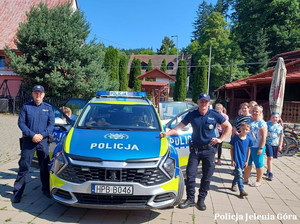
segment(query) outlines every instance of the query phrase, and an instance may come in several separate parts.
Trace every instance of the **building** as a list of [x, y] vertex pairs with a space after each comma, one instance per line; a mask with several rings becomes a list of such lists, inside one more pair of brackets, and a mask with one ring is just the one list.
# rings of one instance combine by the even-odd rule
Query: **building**
[[[132, 54], [130, 57], [128, 65], [128, 74], [130, 71], [130, 69], [132, 61], [135, 57], [141, 61], [142, 70], [142, 74], [145, 73], [148, 65], [148, 61], [151, 59], [153, 68], [160, 68], [163, 60], [166, 59], [167, 69], [166, 73], [171, 76], [171, 77], [176, 78], [177, 67], [177, 56], [175, 55], [136, 55]], [[189, 78], [190, 72], [191, 64], [191, 55], [178, 55], [178, 60], [183, 59], [187, 61], [188, 70], [187, 74]]]
[[6, 45], [18, 55], [22, 55], [22, 52], [20, 52], [14, 42], [16, 38], [16, 33], [20, 23], [26, 21], [26, 12], [29, 12], [32, 6], [37, 6], [41, 2], [45, 3], [49, 8], [54, 7], [60, 4], [67, 3], [71, 3], [71, 5], [74, 10], [78, 9], [77, 0], [0, 0], [0, 25], [1, 23], [0, 39], [0, 97], [10, 98], [14, 98], [18, 94], [22, 79], [22, 77], [14, 72], [13, 70], [6, 67], [6, 63], [8, 63], [8, 60], [5, 54], [4, 49]]
[[157, 107], [159, 102], [162, 101], [168, 101], [169, 97], [170, 89], [170, 81], [176, 82], [175, 81], [177, 80], [171, 76], [158, 68], [155, 68], [139, 76], [136, 77], [141, 80], [142, 80], [141, 87], [142, 91], [152, 96], [152, 100], [153, 104]]
[[269, 94], [274, 70], [278, 57], [283, 57], [287, 71], [283, 110], [282, 113], [282, 118], [285, 123], [300, 123], [300, 50], [297, 51], [287, 52], [275, 55], [268, 64], [273, 67], [273, 68], [264, 72], [226, 84], [215, 90], [215, 93], [217, 100], [222, 102], [227, 105], [229, 117], [233, 119], [237, 114], [239, 106], [242, 102], [257, 101], [264, 109], [264, 119], [268, 121], [270, 116], [269, 99]]

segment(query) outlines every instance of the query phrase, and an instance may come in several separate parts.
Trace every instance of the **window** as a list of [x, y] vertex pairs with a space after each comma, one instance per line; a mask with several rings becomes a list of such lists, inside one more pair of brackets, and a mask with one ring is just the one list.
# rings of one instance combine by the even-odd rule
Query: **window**
[[168, 62], [167, 69], [168, 70], [173, 70], [174, 65], [171, 61], [169, 64]]
[[4, 69], [5, 65], [5, 56], [0, 56], [0, 68]]
[[148, 64], [144, 62], [141, 62], [141, 68], [142, 70], [146, 70], [148, 66]]

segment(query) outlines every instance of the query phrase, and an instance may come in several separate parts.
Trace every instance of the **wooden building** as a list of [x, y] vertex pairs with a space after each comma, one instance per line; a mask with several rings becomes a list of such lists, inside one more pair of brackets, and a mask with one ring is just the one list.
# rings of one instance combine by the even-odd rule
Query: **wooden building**
[[269, 99], [269, 95], [272, 78], [277, 59], [281, 57], [284, 59], [287, 71], [284, 101], [282, 116], [283, 121], [287, 123], [300, 123], [300, 50], [287, 52], [274, 56], [269, 63], [273, 68], [264, 72], [239, 80], [228, 83], [215, 90], [216, 99], [226, 105], [230, 118], [233, 119], [237, 115], [240, 104], [244, 102], [257, 101], [264, 109], [264, 119], [269, 120], [270, 116]]

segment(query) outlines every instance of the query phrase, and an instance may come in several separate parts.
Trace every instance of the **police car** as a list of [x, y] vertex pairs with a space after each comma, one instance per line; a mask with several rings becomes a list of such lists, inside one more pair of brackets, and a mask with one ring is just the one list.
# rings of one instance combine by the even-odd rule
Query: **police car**
[[114, 209], [140, 209], [163, 208], [179, 204], [182, 198], [184, 190], [184, 178], [179, 166], [179, 157], [176, 149], [169, 144], [167, 138], [160, 138], [159, 135], [163, 128], [156, 110], [146, 97], [146, 93], [136, 92], [98, 91], [96, 97], [89, 101], [63, 141], [56, 147], [50, 173], [50, 190], [53, 197], [57, 202], [70, 206], [91, 208]]

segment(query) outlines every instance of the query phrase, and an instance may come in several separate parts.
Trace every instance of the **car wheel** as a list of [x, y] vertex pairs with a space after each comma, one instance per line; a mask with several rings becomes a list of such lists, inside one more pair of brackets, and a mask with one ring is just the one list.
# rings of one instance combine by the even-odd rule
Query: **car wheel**
[[184, 177], [182, 172], [180, 169], [179, 174], [179, 179], [178, 194], [176, 200], [173, 205], [174, 206], [178, 205], [181, 201], [184, 193], [184, 185], [185, 187], [184, 181]]

